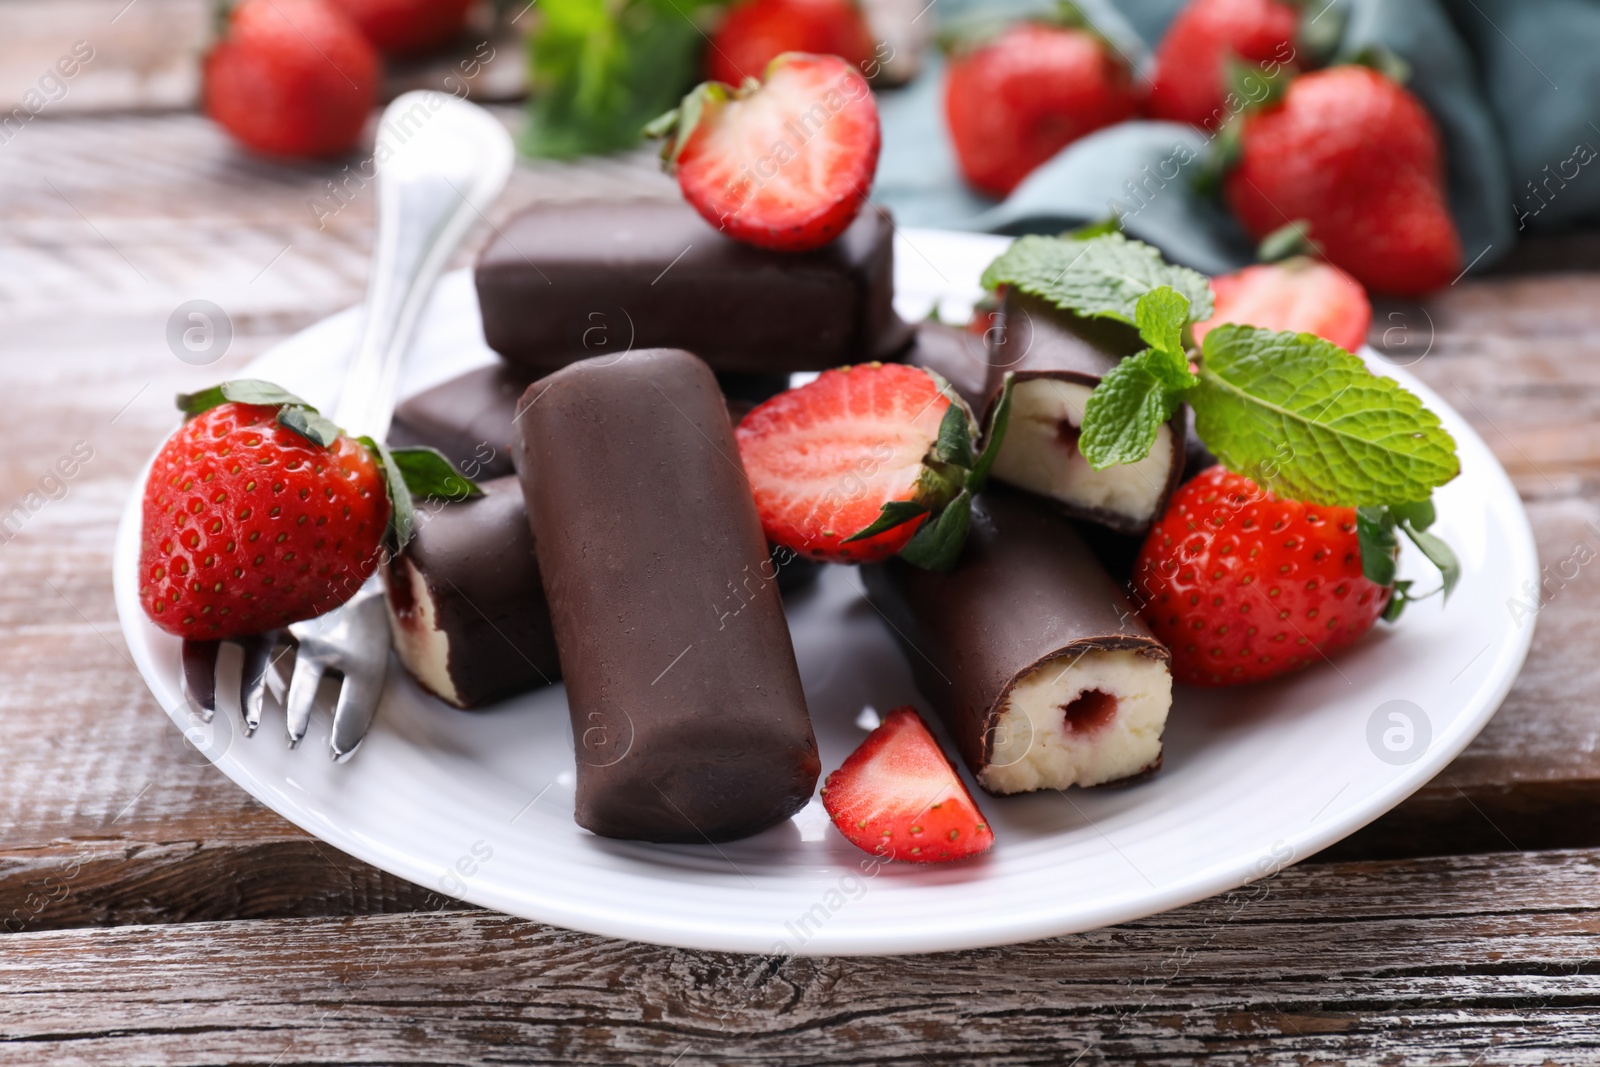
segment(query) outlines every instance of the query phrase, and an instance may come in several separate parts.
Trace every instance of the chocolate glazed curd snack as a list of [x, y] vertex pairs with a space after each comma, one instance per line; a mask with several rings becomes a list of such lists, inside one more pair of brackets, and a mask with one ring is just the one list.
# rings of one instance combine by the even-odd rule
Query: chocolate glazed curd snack
[[1097, 384], [1122, 358], [1145, 347], [1132, 327], [1111, 320], [1080, 317], [1033, 296], [1009, 290], [1002, 302], [1003, 340], [990, 348], [987, 393], [991, 404], [1006, 372], [1015, 372], [1009, 428], [992, 471], [996, 479], [1052, 500], [1071, 515], [1129, 534], [1141, 534], [1162, 511], [1181, 480], [1185, 461], [1186, 413], [1183, 408], [1160, 429], [1146, 458], [1094, 471], [1077, 446], [1087, 399]]
[[564, 673], [577, 753], [576, 820], [602, 836], [665, 842], [705, 842], [745, 837], [780, 822], [807, 803], [821, 769], [777, 584], [757, 582], [734, 615], [723, 604], [729, 585], [771, 564], [718, 383], [705, 363], [685, 351], [657, 349], [582, 360], [532, 384], [521, 401], [515, 452]]
[[520, 488], [514, 476], [482, 482], [483, 496], [449, 503], [420, 515], [415, 536], [383, 570], [396, 654], [419, 684], [455, 707], [476, 708], [558, 680], [560, 667]]
[[1155, 771], [1161, 764], [1162, 734], [1171, 702], [1170, 653], [1149, 632], [1126, 597], [1065, 520], [1020, 494], [996, 489], [976, 498], [967, 545], [958, 564], [948, 574], [918, 569], [897, 559], [861, 569], [870, 597], [892, 624], [921, 691], [943, 717], [965, 761], [985, 791], [1002, 794], [1119, 782]]
[[509, 362], [541, 375], [582, 358], [665, 345], [694, 351], [719, 373], [784, 374], [895, 356], [909, 340], [909, 329], [892, 308], [893, 226], [885, 215], [869, 207], [834, 242], [804, 253], [770, 251], [740, 243], [716, 231], [685, 202], [635, 201], [535, 206], [514, 218], [483, 254], [474, 273], [487, 343]]

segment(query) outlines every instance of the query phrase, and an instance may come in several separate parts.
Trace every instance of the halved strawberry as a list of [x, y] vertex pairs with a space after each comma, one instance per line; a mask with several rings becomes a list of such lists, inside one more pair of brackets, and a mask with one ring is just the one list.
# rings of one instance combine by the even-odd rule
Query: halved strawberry
[[1197, 345], [1215, 325], [1230, 322], [1279, 331], [1310, 332], [1353, 352], [1365, 341], [1371, 318], [1371, 304], [1361, 283], [1337, 267], [1301, 256], [1278, 263], [1253, 265], [1235, 273], [1211, 279], [1216, 311], [1210, 319], [1194, 325], [1193, 330]]
[[[976, 428], [971, 411], [944, 380], [928, 370], [897, 364], [870, 363], [826, 371], [807, 385], [778, 394], [748, 413], [734, 431], [767, 538], [817, 561], [848, 563], [878, 562], [902, 551], [915, 564], [939, 570], [952, 564], [965, 535], [971, 497], [992, 460], [992, 442], [979, 457], [971, 447]], [[994, 424], [1003, 432], [1000, 404]]]
[[683, 196], [710, 222], [737, 240], [780, 251], [806, 251], [831, 242], [855, 219], [874, 179], [881, 140], [878, 112], [865, 78], [841, 57], [791, 52], [779, 56], [767, 66], [762, 83], [751, 80], [738, 89], [719, 82], [705, 82], [685, 96], [679, 108], [649, 124], [647, 134], [670, 137], [662, 156], [669, 169], [675, 168]]
[[885, 858], [924, 863], [952, 861], [983, 853], [993, 845], [993, 833], [954, 768], [914, 709], [904, 706], [888, 713], [880, 724], [826, 781], [821, 794], [825, 807], [838, 830], [857, 847]]

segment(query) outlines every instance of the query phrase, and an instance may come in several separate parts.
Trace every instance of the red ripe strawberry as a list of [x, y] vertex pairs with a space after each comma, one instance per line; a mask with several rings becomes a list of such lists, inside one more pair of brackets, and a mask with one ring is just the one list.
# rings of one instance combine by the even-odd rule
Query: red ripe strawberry
[[1226, 91], [1226, 62], [1230, 56], [1249, 64], [1287, 64], [1295, 55], [1294, 45], [1299, 15], [1295, 6], [1276, 0], [1193, 0], [1176, 15], [1156, 51], [1156, 69], [1147, 101], [1147, 112], [1154, 118], [1191, 123], [1216, 131], [1229, 115], [1224, 106]]
[[996, 39], [950, 60], [945, 85], [945, 114], [962, 174], [973, 187], [996, 197], [1008, 195], [1029, 173], [1079, 137], [1132, 116], [1137, 105], [1127, 69], [1102, 40], [1083, 30], [1026, 23], [1012, 27]]
[[1449, 283], [1461, 270], [1462, 251], [1445, 195], [1439, 138], [1430, 117], [1413, 95], [1378, 72], [1362, 66], [1341, 66], [1297, 77], [1280, 100], [1244, 117], [1239, 163], [1224, 179], [1228, 203], [1246, 229], [1259, 240], [1291, 220], [1305, 219], [1328, 260], [1376, 291], [1404, 295], [1420, 294]]
[[954, 768], [914, 709], [905, 707], [893, 710], [826, 781], [822, 791], [823, 803], [838, 830], [856, 846], [885, 858], [926, 863], [956, 860], [986, 852], [993, 844], [993, 833]]
[[956, 404], [964, 419], [971, 416], [945, 383], [924, 370], [903, 365], [874, 363], [826, 371], [810, 384], [781, 393], [756, 407], [736, 426], [736, 439], [768, 540], [824, 562], [859, 563], [882, 561], [902, 549], [926, 520], [924, 514], [860, 540], [849, 540], [879, 520], [885, 504], [918, 504], [937, 512], [961, 490], [964, 472], [930, 461], [947, 410]]
[[448, 42], [461, 33], [475, 0], [330, 0], [358, 26], [365, 37], [379, 50], [396, 54], [413, 54], [430, 50]]
[[278, 407], [228, 402], [202, 412], [172, 435], [157, 454], [145, 485], [140, 558], [140, 601], [148, 616], [161, 628], [188, 639], [221, 639], [262, 632], [321, 614], [349, 599], [375, 570], [391, 508], [380, 470], [366, 448], [342, 434], [327, 448], [278, 423]]
[[1172, 674], [1177, 681], [1204, 686], [1242, 684], [1267, 679], [1318, 663], [1363, 635], [1382, 614], [1392, 590], [1364, 578], [1354, 510], [1278, 499], [1243, 476], [1214, 465], [1181, 487], [1146, 539], [1134, 568], [1134, 589], [1147, 624], [1172, 652]]
[[1371, 318], [1371, 306], [1362, 284], [1338, 268], [1303, 257], [1295, 257], [1279, 263], [1257, 265], [1210, 280], [1216, 306], [1213, 317], [1192, 327], [1197, 344], [1214, 326], [1228, 322], [1281, 331], [1312, 333], [1352, 352], [1365, 341]]
[[852, 0], [746, 0], [731, 8], [710, 42], [706, 59], [706, 79], [738, 86], [748, 77], [759, 77], [773, 59], [787, 51], [839, 56], [859, 70], [874, 58], [875, 42], [860, 9]]
[[245, 146], [263, 153], [301, 157], [337, 156], [349, 150], [358, 138], [375, 101], [379, 68], [375, 51], [352, 22], [322, 0], [246, 0], [231, 14], [226, 37], [207, 55], [204, 65], [205, 111]]
[[865, 80], [849, 62], [836, 56], [787, 53], [770, 62], [761, 85], [736, 89], [709, 81], [691, 91], [679, 109], [649, 126], [652, 135], [672, 135], [663, 158], [675, 168], [683, 196], [710, 222], [737, 240], [780, 251], [805, 251], [828, 244], [856, 218], [875, 174], [881, 139], [878, 110]]

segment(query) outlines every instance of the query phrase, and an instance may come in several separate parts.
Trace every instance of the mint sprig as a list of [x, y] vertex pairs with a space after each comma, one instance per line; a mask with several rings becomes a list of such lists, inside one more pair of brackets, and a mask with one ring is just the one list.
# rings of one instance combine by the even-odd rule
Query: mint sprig
[[982, 286], [991, 290], [1005, 284], [1083, 316], [1112, 318], [1136, 326], [1137, 301], [1148, 292], [1166, 286], [1188, 299], [1192, 322], [1209, 318], [1214, 310], [1208, 279], [1198, 272], [1167, 263], [1155, 248], [1117, 233], [1102, 233], [1082, 239], [1066, 239], [1033, 235], [1020, 237], [983, 272]]
[[1140, 334], [1150, 347], [1121, 361], [1102, 380], [1089, 397], [1080, 431], [1079, 449], [1093, 468], [1100, 471], [1116, 464], [1137, 462], [1148, 455], [1162, 425], [1173, 417], [1187, 391], [1197, 383], [1182, 342], [1182, 332], [1189, 322], [1190, 304], [1186, 297], [1169, 286], [1161, 286], [1142, 295], [1136, 303], [1135, 318]]

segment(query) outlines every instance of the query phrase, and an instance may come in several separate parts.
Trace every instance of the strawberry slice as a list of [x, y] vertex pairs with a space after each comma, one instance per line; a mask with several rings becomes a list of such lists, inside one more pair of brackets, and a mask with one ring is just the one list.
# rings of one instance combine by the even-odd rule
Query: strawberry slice
[[1371, 306], [1363, 285], [1340, 268], [1304, 257], [1294, 257], [1279, 263], [1255, 265], [1211, 280], [1216, 310], [1211, 318], [1193, 327], [1196, 344], [1216, 325], [1231, 322], [1273, 330], [1312, 333], [1353, 352], [1365, 341], [1371, 319]]
[[958, 860], [987, 851], [993, 845], [993, 833], [952, 765], [914, 709], [904, 706], [888, 713], [880, 724], [826, 781], [821, 794], [825, 807], [838, 830], [857, 847], [885, 858], [924, 863]]
[[805, 251], [827, 244], [845, 230], [858, 214], [874, 178], [881, 140], [878, 110], [864, 77], [841, 57], [792, 52], [778, 56], [767, 66], [762, 83], [751, 79], [738, 89], [719, 82], [705, 82], [688, 93], [679, 108], [649, 124], [648, 135], [669, 137], [662, 156], [669, 170], [675, 168], [683, 197], [710, 222], [737, 240], [780, 251]]
[[827, 371], [805, 386], [778, 394], [748, 413], [734, 431], [767, 539], [815, 560], [842, 563], [878, 562], [898, 552], [919, 566], [942, 570], [952, 564], [965, 536], [971, 493], [979, 487], [1004, 427], [999, 406], [984, 454], [975, 455], [971, 445], [975, 427], [970, 409], [941, 377], [924, 369], [895, 364], [870, 363]]

